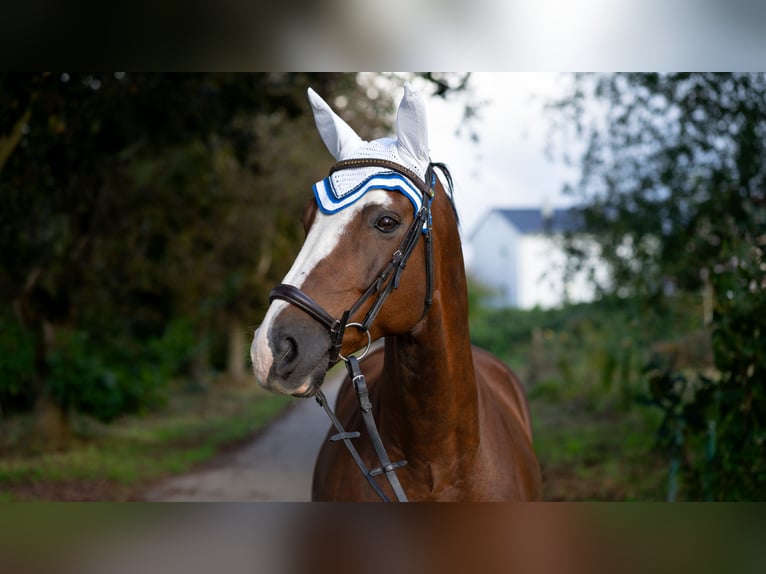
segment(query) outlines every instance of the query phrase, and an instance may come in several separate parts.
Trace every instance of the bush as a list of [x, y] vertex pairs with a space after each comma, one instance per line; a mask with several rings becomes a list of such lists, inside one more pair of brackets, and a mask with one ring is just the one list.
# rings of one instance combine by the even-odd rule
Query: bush
[[766, 301], [761, 292], [752, 289], [746, 281], [744, 287], [718, 303], [711, 344], [716, 368], [701, 372], [660, 361], [651, 364], [648, 370], [651, 393], [648, 401], [662, 410], [664, 417], [658, 433], [658, 443], [666, 452], [673, 463], [669, 498], [675, 498], [676, 489], [682, 489], [688, 498], [712, 500], [766, 500], [766, 372], [766, 331], [763, 327], [763, 318], [766, 314]]
[[87, 334], [80, 332], [58, 334], [56, 349], [47, 358], [49, 374], [46, 382], [54, 401], [66, 410], [73, 409], [93, 415], [102, 420], [110, 420], [122, 411], [122, 395], [115, 376], [106, 369], [96, 351], [90, 347]]
[[[517, 371], [534, 397], [581, 397], [594, 409], [613, 408], [624, 411], [632, 407], [640, 395], [646, 393], [646, 379], [643, 372], [655, 342], [685, 333], [700, 322], [699, 301], [692, 297], [678, 296], [669, 301], [659, 302], [649, 311], [636, 301], [613, 298], [586, 304], [569, 305], [558, 309], [487, 309], [474, 299], [469, 320], [472, 341], [501, 358]], [[536, 385], [547, 385], [556, 380], [560, 386], [553, 394], [549, 388], [536, 392]]]
[[107, 423], [122, 414], [140, 411], [160, 406], [165, 403], [170, 380], [182, 371], [188, 362], [194, 343], [193, 331], [186, 321], [177, 320], [170, 323], [160, 337], [153, 338], [141, 345], [131, 340], [97, 341], [84, 331], [62, 332], [58, 335], [55, 349], [48, 358], [49, 375], [47, 385], [55, 401], [65, 409], [72, 409], [92, 416]]
[[[74, 410], [107, 422], [122, 414], [136, 412], [160, 406], [166, 401], [169, 382], [188, 368], [196, 345], [194, 332], [189, 322], [182, 319], [175, 319], [169, 323], [161, 334], [139, 342], [132, 334], [116, 332], [107, 341], [83, 330], [68, 331], [64, 329], [57, 330], [55, 347], [46, 359], [47, 375], [45, 382], [53, 400], [65, 410]], [[28, 411], [33, 407], [35, 399], [35, 379], [44, 375], [36, 372], [35, 345], [34, 335], [22, 327], [13, 316], [0, 314], [0, 416]]]

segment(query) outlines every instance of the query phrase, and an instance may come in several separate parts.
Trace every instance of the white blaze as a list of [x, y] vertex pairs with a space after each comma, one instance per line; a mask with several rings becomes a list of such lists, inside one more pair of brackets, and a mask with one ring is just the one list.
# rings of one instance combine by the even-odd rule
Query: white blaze
[[[349, 225], [358, 215], [360, 211], [370, 204], [377, 204], [388, 208], [392, 201], [391, 194], [383, 190], [371, 190], [355, 203], [339, 212], [331, 215], [324, 214], [318, 209], [312, 226], [301, 250], [282, 283], [301, 288], [305, 279], [317, 265], [334, 251]], [[256, 329], [251, 347], [251, 359], [255, 376], [261, 384], [265, 383], [273, 363], [273, 357], [269, 342], [269, 335], [274, 318], [290, 303], [278, 300], [272, 303], [267, 312], [261, 325]]]

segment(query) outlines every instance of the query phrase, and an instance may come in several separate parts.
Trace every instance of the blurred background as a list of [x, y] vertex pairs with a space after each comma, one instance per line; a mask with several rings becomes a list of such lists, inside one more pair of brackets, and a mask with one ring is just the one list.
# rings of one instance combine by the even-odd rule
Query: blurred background
[[0, 75], [0, 500], [140, 500], [157, 480], [187, 472], [244, 443], [291, 407], [294, 401], [260, 392], [249, 371], [249, 340], [268, 306], [268, 291], [283, 278], [304, 238], [299, 218], [313, 182], [323, 178], [331, 160], [316, 132], [305, 92], [312, 86], [366, 139], [390, 135], [404, 80], [412, 81], [428, 100], [433, 160], [447, 162], [455, 174], [469, 274], [472, 340], [503, 358], [522, 378], [529, 393], [547, 500], [762, 500], [766, 498], [766, 166], [766, 75], [760, 73], [566, 74], [374, 73], [45, 73]]

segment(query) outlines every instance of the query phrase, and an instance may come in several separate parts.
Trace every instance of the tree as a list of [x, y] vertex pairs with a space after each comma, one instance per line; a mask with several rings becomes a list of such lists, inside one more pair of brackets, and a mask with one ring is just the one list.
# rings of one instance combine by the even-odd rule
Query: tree
[[[659, 369], [652, 379], [653, 400], [666, 410], [667, 443], [673, 444], [674, 429], [685, 428], [687, 452], [686, 477], [690, 495], [724, 499], [764, 498], [766, 491], [766, 330], [762, 327], [766, 311], [766, 122], [766, 74], [699, 74], [646, 74], [582, 75], [575, 77], [569, 94], [550, 106], [563, 136], [586, 142], [578, 158], [582, 170], [579, 183], [568, 191], [580, 195], [585, 226], [598, 238], [602, 256], [612, 271], [610, 284], [600, 286], [623, 297], [638, 296], [655, 308], [661, 307], [668, 288], [694, 291], [705, 288], [713, 292], [712, 339], [717, 373], [693, 376]], [[687, 451], [696, 443], [707, 445], [707, 455], [695, 458]]]

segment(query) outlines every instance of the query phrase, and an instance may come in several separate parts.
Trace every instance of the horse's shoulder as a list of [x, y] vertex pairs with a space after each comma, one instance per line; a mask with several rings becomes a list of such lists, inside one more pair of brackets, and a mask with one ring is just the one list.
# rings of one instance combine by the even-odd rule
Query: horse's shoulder
[[472, 352], [475, 370], [477, 374], [477, 378], [481, 379], [486, 384], [501, 391], [520, 391], [523, 396], [524, 390], [521, 382], [517, 375], [504, 363], [495, 356], [482, 348], [472, 346]]
[[487, 351], [478, 347], [472, 346], [472, 351], [479, 395], [479, 401], [483, 400], [508, 412], [514, 413], [516, 417], [526, 429], [531, 439], [531, 418], [525, 390], [520, 378], [504, 363]]

